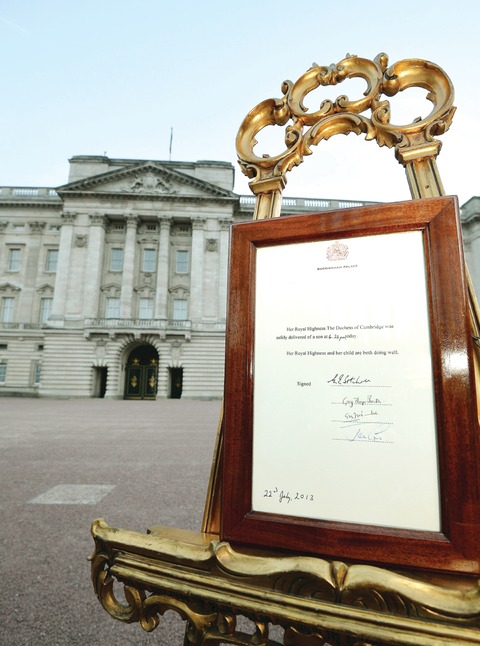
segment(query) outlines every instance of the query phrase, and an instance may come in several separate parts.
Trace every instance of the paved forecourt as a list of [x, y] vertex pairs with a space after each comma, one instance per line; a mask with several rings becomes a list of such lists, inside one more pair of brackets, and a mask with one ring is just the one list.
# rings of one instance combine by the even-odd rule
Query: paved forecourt
[[200, 529], [221, 403], [217, 401], [162, 400], [156, 401], [67, 400], [0, 398], [0, 527], [2, 594], [0, 598], [0, 643], [6, 645], [91, 646], [153, 644], [171, 646], [183, 643], [184, 624], [175, 613], [169, 612], [155, 631], [146, 634], [138, 624], [128, 625], [113, 620], [101, 607], [94, 594], [87, 557], [94, 549], [89, 527], [95, 518], [104, 518], [109, 525], [144, 533], [149, 525], [161, 524], [190, 529]]

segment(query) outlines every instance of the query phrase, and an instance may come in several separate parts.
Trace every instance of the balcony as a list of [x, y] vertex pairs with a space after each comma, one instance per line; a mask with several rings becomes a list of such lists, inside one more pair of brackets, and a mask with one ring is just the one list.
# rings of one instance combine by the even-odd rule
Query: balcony
[[159, 334], [162, 338], [167, 335], [174, 336], [183, 336], [189, 341], [191, 336], [192, 324], [190, 320], [144, 319], [122, 318], [90, 318], [85, 320], [84, 324], [86, 336], [103, 332], [114, 336], [115, 334], [128, 332], [136, 336], [147, 333], [152, 334]]
[[13, 330], [17, 331], [22, 330], [41, 330], [46, 329], [49, 327], [46, 323], [34, 322], [0, 322], [0, 330]]

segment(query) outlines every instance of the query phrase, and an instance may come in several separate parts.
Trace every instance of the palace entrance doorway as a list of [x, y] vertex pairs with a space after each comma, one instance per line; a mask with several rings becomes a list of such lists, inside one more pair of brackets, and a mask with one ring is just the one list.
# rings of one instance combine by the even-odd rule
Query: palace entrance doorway
[[125, 382], [125, 399], [134, 399], [155, 400], [157, 392], [158, 370], [158, 364], [159, 358], [158, 353], [154, 347], [150, 345], [144, 345], [134, 348], [130, 353], [127, 360]]
[[169, 368], [170, 383], [169, 396], [171, 398], [181, 398], [183, 385], [183, 368]]

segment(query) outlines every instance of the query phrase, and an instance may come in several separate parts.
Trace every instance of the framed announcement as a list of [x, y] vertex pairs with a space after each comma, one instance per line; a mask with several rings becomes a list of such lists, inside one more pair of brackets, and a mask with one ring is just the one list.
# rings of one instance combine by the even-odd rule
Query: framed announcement
[[244, 223], [232, 226], [226, 360], [224, 473], [221, 538], [262, 547], [384, 564], [470, 573], [480, 573], [480, 492], [477, 474], [480, 456], [473, 367], [473, 350], [464, 274], [464, 262], [456, 198], [446, 197]]

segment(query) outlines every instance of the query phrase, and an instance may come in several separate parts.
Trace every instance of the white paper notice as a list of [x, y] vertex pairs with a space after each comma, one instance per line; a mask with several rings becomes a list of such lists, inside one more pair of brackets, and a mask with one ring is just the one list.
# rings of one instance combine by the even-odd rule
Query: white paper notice
[[273, 514], [439, 532], [441, 524], [434, 392], [422, 232], [413, 231], [331, 241], [321, 241], [257, 248], [256, 267], [252, 510]]

